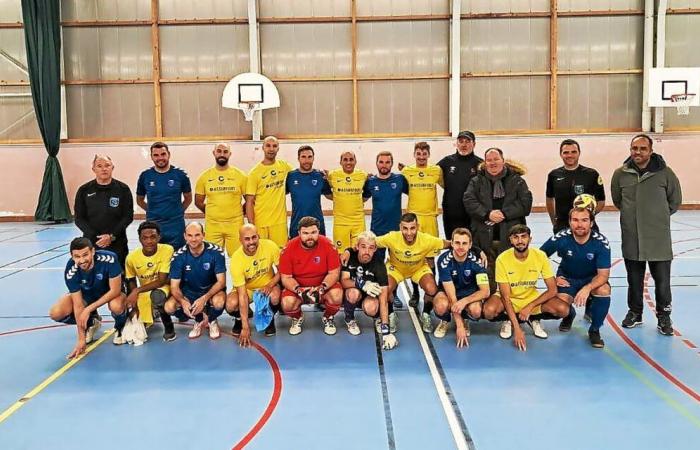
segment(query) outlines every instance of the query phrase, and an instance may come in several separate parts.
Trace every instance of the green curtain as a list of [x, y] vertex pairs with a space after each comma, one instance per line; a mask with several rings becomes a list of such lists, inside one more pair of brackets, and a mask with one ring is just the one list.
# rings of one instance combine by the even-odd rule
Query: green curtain
[[21, 0], [30, 85], [37, 121], [48, 156], [46, 161], [41, 190], [35, 214], [35, 220], [60, 222], [71, 220], [71, 215], [60, 165], [57, 156], [60, 144], [61, 114], [60, 73], [60, 11], [59, 0]]

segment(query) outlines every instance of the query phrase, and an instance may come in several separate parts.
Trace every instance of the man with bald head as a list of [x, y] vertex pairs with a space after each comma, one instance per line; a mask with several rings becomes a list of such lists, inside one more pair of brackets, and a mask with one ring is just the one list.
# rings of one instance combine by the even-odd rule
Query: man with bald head
[[205, 214], [205, 221], [207, 237], [213, 243], [226, 249], [230, 257], [239, 245], [237, 233], [243, 222], [243, 209], [242, 204], [247, 178], [244, 172], [228, 163], [231, 155], [230, 145], [223, 143], [217, 143], [212, 153], [215, 159], [215, 165], [202, 173], [197, 181], [195, 189], [195, 206]]
[[[226, 310], [234, 319], [232, 334], [239, 337], [240, 346], [247, 346], [250, 341], [250, 330], [248, 322], [248, 306], [256, 291], [268, 297], [273, 314], [279, 310], [280, 296], [280, 275], [277, 269], [280, 258], [280, 249], [276, 243], [267, 239], [261, 239], [256, 226], [252, 224], [247, 224], [240, 227], [239, 238], [241, 246], [233, 255], [230, 263], [232, 280], [234, 289], [228, 294], [226, 302]], [[272, 336], [276, 334], [274, 318], [264, 332], [266, 336]]]
[[273, 240], [281, 249], [288, 241], [287, 225], [286, 192], [286, 177], [293, 170], [292, 166], [285, 161], [276, 159], [279, 148], [279, 142], [275, 136], [268, 136], [263, 141], [263, 149], [264, 155], [263, 160], [253, 167], [249, 173], [245, 191], [246, 205], [246, 215], [248, 222], [256, 225], [261, 238]]
[[327, 183], [329, 189], [325, 195], [333, 201], [333, 240], [340, 254], [355, 244], [357, 236], [365, 230], [363, 189], [368, 174], [361, 170], [355, 170], [357, 162], [355, 154], [349, 150], [341, 154], [340, 160], [341, 168], [328, 172]]

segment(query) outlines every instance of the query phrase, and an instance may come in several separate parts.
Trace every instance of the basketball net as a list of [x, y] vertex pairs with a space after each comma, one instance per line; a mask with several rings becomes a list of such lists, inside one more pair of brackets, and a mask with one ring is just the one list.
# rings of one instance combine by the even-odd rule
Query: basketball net
[[676, 104], [677, 115], [689, 115], [690, 103], [695, 94], [685, 93], [687, 94], [676, 94], [671, 96], [671, 101]]
[[254, 113], [258, 104], [257, 102], [247, 102], [243, 103], [239, 103], [239, 108], [243, 111], [244, 115], [246, 121], [250, 121], [249, 122], [253, 120]]

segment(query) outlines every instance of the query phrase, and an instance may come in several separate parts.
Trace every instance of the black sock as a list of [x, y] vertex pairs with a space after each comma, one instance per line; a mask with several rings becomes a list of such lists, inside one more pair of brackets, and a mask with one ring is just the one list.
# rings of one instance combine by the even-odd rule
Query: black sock
[[345, 316], [345, 321], [348, 322], [355, 319], [355, 305], [346, 300], [343, 300], [343, 308]]
[[274, 304], [270, 303], [270, 307], [273, 313], [273, 316], [280, 311], [280, 304]]
[[424, 302], [423, 313], [428, 314], [432, 313], [433, 307], [432, 301], [430, 301], [424, 300]]
[[418, 298], [419, 296], [419, 285], [416, 283], [412, 281], [412, 287], [413, 289], [412, 294], [412, 298]]

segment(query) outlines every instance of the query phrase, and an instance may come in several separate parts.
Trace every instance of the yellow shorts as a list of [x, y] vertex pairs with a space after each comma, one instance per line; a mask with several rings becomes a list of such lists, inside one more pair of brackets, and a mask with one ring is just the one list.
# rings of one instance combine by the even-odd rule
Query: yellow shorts
[[260, 239], [267, 239], [271, 240], [277, 244], [281, 248], [285, 247], [287, 243], [288, 239], [288, 232], [286, 223], [279, 224], [270, 226], [260, 226], [256, 224], [258, 231]]
[[[152, 304], [150, 296], [152, 291], [150, 291], [139, 293], [137, 300], [137, 306], [139, 310], [139, 316], [140, 320], [146, 324], [151, 324], [154, 322], [152, 310]], [[158, 289], [164, 292], [166, 299], [170, 296], [170, 291], [169, 286], [163, 286]]]
[[234, 251], [240, 247], [239, 232], [240, 227], [244, 224], [243, 217], [239, 219], [225, 222], [221, 222], [209, 220], [205, 224], [206, 240], [219, 246], [226, 249], [226, 251], [229, 257], [233, 254]]
[[436, 216], [426, 215], [417, 215], [418, 222], [419, 228], [418, 230], [436, 237], [439, 237], [439, 234], [437, 218]]
[[[514, 312], [517, 314], [534, 300], [524, 302], [516, 300], [511, 299], [511, 303], [514, 309]], [[541, 306], [542, 305], [538, 305], [531, 311], [531, 315], [542, 314]], [[494, 294], [500, 297], [500, 293], [498, 291]]]
[[387, 264], [387, 274], [396, 281], [397, 284], [406, 279], [410, 278], [414, 283], [419, 283], [420, 279], [427, 274], [433, 275], [433, 273], [429, 266], [425, 262], [416, 268], [413, 272], [409, 274], [405, 274], [397, 269], [396, 267], [390, 264]]
[[364, 222], [352, 225], [338, 224], [334, 222], [333, 229], [333, 240], [338, 250], [338, 252], [342, 254], [347, 248], [355, 245], [357, 240], [357, 236], [366, 229]]

